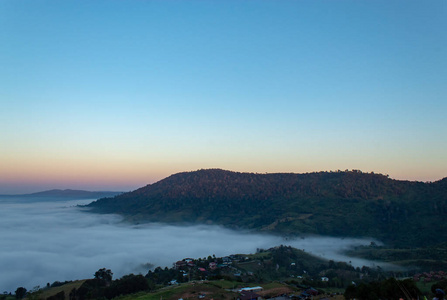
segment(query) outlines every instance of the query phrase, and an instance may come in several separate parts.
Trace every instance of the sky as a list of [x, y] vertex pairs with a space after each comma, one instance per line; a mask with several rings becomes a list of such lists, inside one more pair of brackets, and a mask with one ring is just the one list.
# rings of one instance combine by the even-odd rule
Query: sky
[[435, 181], [447, 176], [447, 2], [443, 0], [424, 1], [338, 0], [265, 1], [239, 0], [212, 1], [80, 0], [1, 0], [0, 9], [0, 194], [34, 192], [54, 188], [129, 191], [178, 172], [215, 168], [244, 172], [306, 172], [353, 169], [388, 174], [393, 179]]

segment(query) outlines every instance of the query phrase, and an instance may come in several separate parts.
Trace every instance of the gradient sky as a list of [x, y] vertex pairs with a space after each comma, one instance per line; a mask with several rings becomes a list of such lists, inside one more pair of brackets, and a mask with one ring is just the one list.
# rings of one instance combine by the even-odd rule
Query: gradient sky
[[61, 1], [1, 0], [0, 6], [0, 193], [32, 192], [53, 188], [75, 188], [91, 190], [131, 190], [178, 172], [209, 168], [251, 172], [303, 172], [354, 169], [384, 173], [395, 179], [434, 181], [447, 176], [447, 2], [443, 0], [422, 1], [356, 0], [269, 1], [231, 0], [220, 1], [68, 0]]

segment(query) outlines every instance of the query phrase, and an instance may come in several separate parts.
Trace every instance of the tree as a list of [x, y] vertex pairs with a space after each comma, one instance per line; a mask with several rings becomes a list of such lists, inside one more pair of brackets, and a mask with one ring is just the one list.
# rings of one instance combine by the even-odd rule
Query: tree
[[27, 289], [23, 287], [18, 287], [15, 292], [15, 295], [17, 299], [22, 299], [26, 295]]
[[113, 274], [111, 270], [109, 269], [101, 268], [103, 269], [99, 269], [94, 275], [95, 279], [97, 279], [106, 283], [107, 285], [111, 283], [112, 281]]
[[346, 289], [344, 293], [345, 300], [346, 299], [352, 299], [356, 298], [356, 286], [354, 285], [349, 285]]

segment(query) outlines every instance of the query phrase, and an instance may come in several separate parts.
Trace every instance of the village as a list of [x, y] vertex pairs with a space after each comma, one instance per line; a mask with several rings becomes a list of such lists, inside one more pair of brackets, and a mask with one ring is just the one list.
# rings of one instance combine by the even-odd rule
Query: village
[[[231, 255], [220, 258], [216, 258], [215, 256], [197, 260], [196, 259], [188, 258], [178, 261], [173, 264], [173, 268], [181, 273], [183, 278], [187, 278], [191, 282], [191, 276], [200, 278], [200, 284], [209, 283], [208, 278], [218, 277], [235, 280], [240, 284], [235, 284], [232, 288], [226, 289], [230, 292], [237, 294], [236, 300], [251, 300], [272, 299], [276, 300], [295, 299], [310, 299], [319, 295], [324, 296], [321, 292], [314, 288], [305, 286], [295, 287], [298, 289], [292, 289], [286, 284], [282, 287], [278, 287], [267, 289], [261, 286], [252, 286], [253, 282], [249, 282], [249, 286], [244, 285], [243, 278], [248, 278], [254, 276], [254, 272], [235, 267], [235, 265], [251, 261], [250, 257], [243, 255]], [[199, 292], [197, 298], [200, 299], [206, 299], [209, 293], [205, 292]], [[169, 285], [179, 285], [180, 283], [175, 279], [169, 281]], [[322, 282], [328, 281], [328, 277], [321, 277]], [[302, 279], [304, 276], [297, 276], [298, 279]], [[291, 263], [291, 266], [295, 266], [297, 263]], [[335, 296], [335, 293], [329, 296]], [[178, 300], [184, 300], [182, 297]]]
[[[370, 281], [377, 285], [384, 281], [389, 285], [395, 284], [402, 288], [410, 290], [415, 294], [420, 293], [419, 287], [423, 290], [425, 294], [430, 294], [430, 288], [433, 283], [446, 282], [447, 274], [443, 271], [435, 271], [411, 274], [412, 273], [388, 273], [379, 268], [355, 268], [347, 263], [321, 260], [300, 250], [285, 246], [279, 246], [267, 250], [259, 249], [256, 254], [245, 255], [239, 254], [221, 257], [210, 256], [198, 259], [186, 258], [175, 262], [170, 270], [158, 268], [148, 273], [146, 277], [157, 281], [160, 285], [164, 279], [166, 285], [173, 286], [190, 283], [198, 287], [203, 286], [203, 284], [216, 285], [233, 294], [233, 299], [248, 300], [273, 299], [277, 300], [290, 299], [314, 299], [337, 298], [344, 299], [346, 291], [352, 291], [363, 286], [369, 286]], [[199, 289], [196, 296], [201, 299], [212, 299], [209, 294]], [[181, 299], [196, 297], [192, 294], [187, 294]], [[167, 280], [166, 274], [172, 276]]]
[[[357, 269], [346, 263], [340, 262], [326, 261], [308, 254], [301, 250], [284, 246], [280, 246], [267, 250], [259, 249], [257, 253], [248, 255], [236, 254], [223, 257], [210, 256], [197, 259], [185, 258], [174, 263], [171, 269], [157, 268], [153, 271], [149, 271], [146, 277], [160, 284], [165, 284], [171, 286], [176, 286], [187, 283], [198, 283], [223, 281], [229, 284], [222, 285], [226, 291], [234, 293], [237, 299], [243, 300], [276, 299], [313, 299], [341, 296], [346, 286], [352, 284], [359, 280], [366, 280], [374, 278], [380, 278], [379, 271], [367, 268]], [[198, 292], [200, 298], [208, 298], [205, 293]], [[271, 287], [271, 282], [277, 283], [271, 288], [264, 288], [265, 284]]]
[[[379, 268], [355, 268], [349, 263], [332, 261], [313, 256], [306, 252], [289, 246], [277, 246], [267, 250], [259, 249], [253, 254], [237, 254], [221, 257], [213, 255], [202, 258], [184, 258], [173, 263], [171, 268], [157, 267], [148, 271], [146, 276], [130, 274], [112, 281], [113, 271], [104, 268], [95, 273], [95, 278], [70, 282], [47, 284], [46, 288], [36, 289], [27, 293], [26, 289], [18, 288], [15, 299], [19, 293], [29, 299], [66, 300], [109, 299], [129, 300], [133, 299], [146, 300], [190, 300], [194, 299], [213, 300], [270, 300], [327, 299], [364, 299], [369, 294], [376, 294], [377, 299], [415, 299], [420, 296], [432, 297], [437, 290], [445, 290], [447, 286], [447, 274], [444, 270], [429, 271], [417, 273], [403, 273], [387, 272]], [[14, 296], [4, 294], [0, 299], [9, 300]]]
[[[309, 271], [304, 270], [299, 262], [289, 262], [286, 267], [280, 262], [275, 262], [271, 251], [260, 251], [254, 255], [233, 255], [222, 257], [211, 256], [197, 259], [185, 258], [174, 263], [171, 269], [157, 268], [153, 271], [149, 271], [146, 277], [160, 284], [166, 284], [170, 286], [176, 286], [189, 283], [198, 286], [219, 280], [231, 284], [226, 286], [225, 290], [234, 294], [236, 299], [243, 300], [276, 299], [303, 299], [331, 297], [342, 294], [342, 288], [338, 292], [326, 293], [321, 289], [312, 286], [328, 285], [330, 279], [325, 276], [318, 276], [315, 280], [312, 275], [313, 269]], [[279, 275], [285, 267], [289, 273], [288, 281], [282, 281]], [[210, 299], [207, 292], [196, 291], [199, 299]], [[274, 249], [278, 251], [289, 249], [281, 246]], [[276, 284], [272, 285], [270, 280], [277, 277]], [[169, 275], [173, 277], [166, 281]], [[266, 288], [264, 283], [269, 283]]]

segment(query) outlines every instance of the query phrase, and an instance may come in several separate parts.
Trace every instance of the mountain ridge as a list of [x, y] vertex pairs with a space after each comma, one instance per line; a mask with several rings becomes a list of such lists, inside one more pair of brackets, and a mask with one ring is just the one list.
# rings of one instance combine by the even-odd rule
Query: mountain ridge
[[447, 239], [447, 234], [440, 233], [440, 229], [447, 233], [447, 226], [444, 221], [447, 215], [447, 178], [429, 183], [391, 179], [386, 175], [371, 173], [364, 173], [358, 170], [299, 174], [293, 173], [277, 173], [263, 174], [234, 172], [218, 169], [208, 169], [189, 172], [177, 173], [155, 183], [147, 185], [134, 191], [110, 198], [103, 198], [89, 205], [93, 212], [116, 213], [124, 215], [128, 221], [219, 224], [228, 227], [270, 232], [288, 235], [316, 234], [352, 237], [373, 237], [395, 245], [411, 246], [419, 241], [433, 244], [437, 233]]
[[124, 192], [104, 191], [88, 191], [84, 190], [64, 189], [52, 189], [50, 190], [46, 190], [44, 191], [25, 194], [4, 194], [0, 195], [0, 197], [15, 197], [38, 198], [47, 197], [74, 198], [84, 198], [88, 199], [92, 198], [112, 197], [123, 193]]

